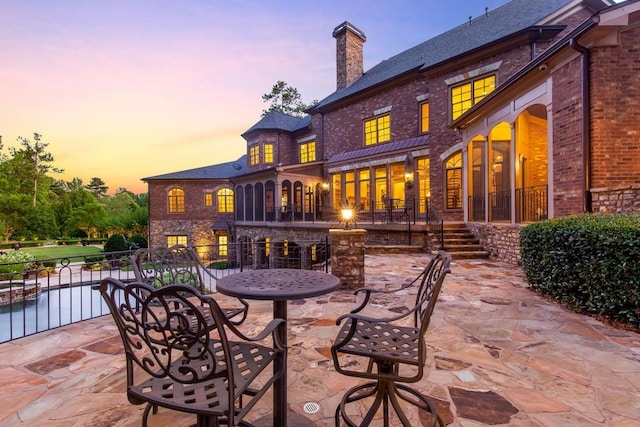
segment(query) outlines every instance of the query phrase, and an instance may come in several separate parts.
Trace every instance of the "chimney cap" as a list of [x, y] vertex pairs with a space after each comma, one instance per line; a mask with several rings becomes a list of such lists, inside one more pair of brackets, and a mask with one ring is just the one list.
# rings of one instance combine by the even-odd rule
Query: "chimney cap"
[[358, 36], [364, 41], [366, 41], [366, 37], [363, 31], [362, 31], [349, 22], [345, 21], [339, 25], [334, 29], [333, 33], [333, 37], [336, 38], [348, 30], [349, 30], [353, 33]]

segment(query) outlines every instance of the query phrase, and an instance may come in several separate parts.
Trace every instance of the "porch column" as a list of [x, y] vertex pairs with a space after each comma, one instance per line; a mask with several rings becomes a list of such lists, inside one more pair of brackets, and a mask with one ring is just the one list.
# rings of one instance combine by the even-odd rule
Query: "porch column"
[[331, 273], [339, 278], [341, 283], [341, 289], [355, 289], [365, 287], [365, 281], [364, 277], [365, 269], [364, 263], [366, 230], [362, 229], [330, 229], [329, 232], [331, 240]]

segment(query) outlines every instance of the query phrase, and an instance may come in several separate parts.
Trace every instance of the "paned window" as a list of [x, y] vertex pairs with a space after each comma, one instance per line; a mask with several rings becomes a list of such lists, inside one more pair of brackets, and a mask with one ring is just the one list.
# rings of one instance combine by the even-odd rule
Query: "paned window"
[[365, 210], [370, 208], [370, 195], [371, 189], [370, 176], [370, 172], [367, 168], [359, 171], [359, 191], [360, 209]]
[[218, 190], [217, 194], [218, 204], [218, 212], [223, 213], [232, 213], [234, 210], [234, 193], [232, 189], [226, 188]]
[[449, 157], [445, 162], [446, 180], [446, 209], [460, 209], [462, 206], [462, 156], [461, 151]]
[[312, 142], [303, 143], [299, 145], [300, 153], [300, 163], [312, 162], [316, 160], [316, 145], [315, 141], [310, 141]]
[[390, 140], [390, 115], [386, 114], [372, 119], [366, 120], [364, 123], [365, 145], [367, 146], [385, 142]]
[[417, 160], [417, 164], [416, 171], [418, 178], [418, 192], [420, 200], [419, 203], [419, 213], [423, 214], [426, 213], [427, 207], [428, 199], [430, 199], [430, 160], [427, 156], [427, 158], [421, 158]]
[[218, 255], [223, 256], [227, 256], [228, 254], [228, 236], [224, 235], [219, 235], [221, 236], [217, 236], [218, 240]]
[[167, 238], [167, 246], [182, 245], [187, 246], [188, 240], [187, 236], [185, 235], [168, 235]]
[[420, 132], [423, 133], [429, 132], [429, 105], [428, 101], [420, 104]]
[[255, 165], [259, 164], [260, 160], [260, 149], [259, 145], [254, 145], [249, 148], [249, 151], [250, 165]]
[[184, 191], [178, 188], [174, 188], [168, 191], [168, 205], [170, 213], [184, 213], [185, 211]]
[[486, 77], [474, 80], [451, 88], [451, 102], [452, 120], [457, 118], [481, 100], [495, 89], [495, 75], [491, 75]]
[[205, 206], [207, 206], [209, 207], [213, 205], [213, 194], [211, 193], [205, 193]]
[[264, 144], [264, 163], [273, 163], [273, 144]]

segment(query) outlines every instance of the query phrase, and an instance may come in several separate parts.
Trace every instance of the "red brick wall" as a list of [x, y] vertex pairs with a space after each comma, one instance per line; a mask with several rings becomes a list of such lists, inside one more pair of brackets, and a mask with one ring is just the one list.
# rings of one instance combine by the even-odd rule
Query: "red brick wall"
[[[206, 181], [178, 180], [172, 181], [153, 181], [149, 183], [149, 199], [150, 219], [159, 220], [178, 220], [182, 219], [203, 220], [209, 220], [213, 221], [214, 219], [229, 220], [233, 220], [233, 214], [217, 214], [217, 191], [222, 188], [228, 187], [225, 181], [221, 180], [217, 181], [210, 180]], [[185, 193], [185, 213], [168, 213], [167, 193], [170, 188], [181, 188]], [[205, 206], [205, 191], [211, 191], [213, 194], [213, 206]]]
[[591, 58], [591, 112], [592, 128], [591, 132], [592, 168], [592, 187], [596, 188], [617, 186], [640, 183], [640, 28], [636, 27], [620, 34], [620, 45], [612, 47], [600, 47], [592, 49]]
[[552, 90], [553, 104], [553, 180], [553, 190], [554, 216], [560, 216], [579, 213], [583, 211], [582, 185], [583, 177], [581, 136], [582, 132], [582, 113], [580, 91], [581, 82], [580, 78], [581, 58], [576, 58], [559, 70], [553, 73], [553, 86]]

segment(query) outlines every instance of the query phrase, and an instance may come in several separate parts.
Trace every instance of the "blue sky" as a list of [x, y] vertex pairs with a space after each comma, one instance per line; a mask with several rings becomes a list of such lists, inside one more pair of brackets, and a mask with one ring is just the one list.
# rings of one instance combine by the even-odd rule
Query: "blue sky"
[[152, 0], [4, 0], [0, 17], [0, 50], [3, 64], [0, 68], [0, 134], [5, 147], [16, 144], [17, 136], [31, 137], [34, 131], [42, 134], [59, 167], [66, 169], [61, 179], [81, 178], [87, 184], [91, 177], [101, 177], [112, 191], [121, 186], [136, 192], [145, 192], [144, 177], [234, 160], [246, 152], [246, 144], [240, 135], [260, 119], [261, 111], [268, 106], [260, 98], [280, 79], [297, 88], [306, 102], [323, 98], [335, 90], [335, 41], [331, 31], [346, 19], [365, 32], [364, 59], [365, 70], [385, 59], [484, 13], [507, 2], [503, 0], [394, 0], [308, 1]]

